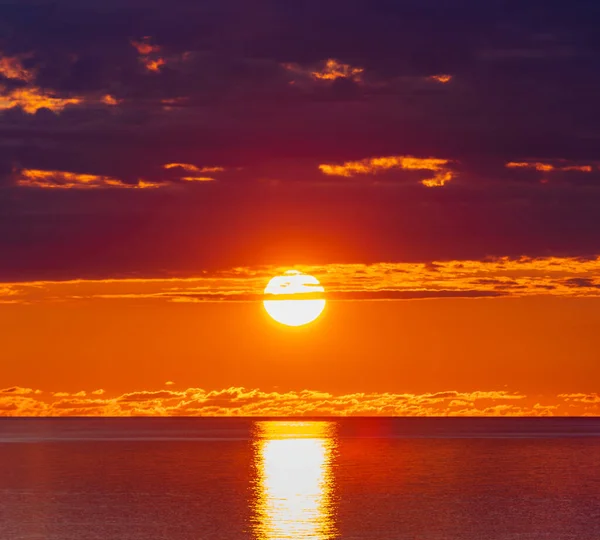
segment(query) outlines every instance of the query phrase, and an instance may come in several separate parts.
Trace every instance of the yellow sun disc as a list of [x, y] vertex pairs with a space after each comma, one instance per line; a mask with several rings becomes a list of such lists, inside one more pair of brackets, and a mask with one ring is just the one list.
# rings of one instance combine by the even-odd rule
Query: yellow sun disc
[[[285, 297], [280, 299], [265, 299], [263, 303], [267, 312], [275, 321], [288, 326], [299, 326], [307, 324], [318, 318], [325, 308], [326, 299], [313, 297], [320, 296], [324, 293], [324, 289], [315, 277], [291, 269], [280, 276], [273, 277], [264, 290], [265, 295], [274, 298], [278, 295]], [[297, 299], [293, 297], [297, 294]]]

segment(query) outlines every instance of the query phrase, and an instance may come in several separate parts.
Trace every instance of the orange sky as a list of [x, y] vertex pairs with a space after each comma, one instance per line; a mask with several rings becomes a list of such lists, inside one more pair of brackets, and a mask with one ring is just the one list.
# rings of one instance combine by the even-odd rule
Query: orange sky
[[[592, 283], [598, 271], [598, 261], [550, 260], [473, 263], [466, 261], [426, 268], [421, 265], [328, 266], [311, 269], [332, 294], [322, 318], [303, 328], [287, 328], [270, 320], [260, 302], [260, 290], [278, 268], [244, 268], [191, 279], [46, 282], [3, 285], [0, 318], [4, 336], [3, 349], [4, 366], [0, 376], [0, 413], [5, 414], [527, 414], [597, 414], [600, 410], [596, 381], [600, 378], [597, 350], [600, 325], [600, 298]], [[427, 294], [428, 298], [397, 299], [401, 292], [409, 297]]]

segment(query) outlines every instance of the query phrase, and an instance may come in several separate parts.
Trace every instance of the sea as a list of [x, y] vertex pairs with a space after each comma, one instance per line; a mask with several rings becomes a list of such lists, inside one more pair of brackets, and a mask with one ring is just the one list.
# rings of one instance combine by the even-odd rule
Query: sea
[[389, 540], [600, 540], [600, 418], [348, 418], [330, 419], [206, 418], [52, 418], [36, 419], [8, 418], [0, 420], [0, 540], [177, 540], [300, 539]]

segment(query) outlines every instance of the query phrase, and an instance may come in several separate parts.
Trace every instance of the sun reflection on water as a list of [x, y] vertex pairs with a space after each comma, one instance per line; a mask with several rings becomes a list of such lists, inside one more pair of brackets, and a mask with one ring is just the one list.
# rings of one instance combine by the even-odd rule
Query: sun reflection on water
[[255, 463], [257, 476], [254, 497], [254, 533], [257, 540], [309, 539], [318, 540], [328, 540], [336, 537], [333, 502], [333, 480], [331, 470], [331, 463], [336, 444], [334, 423], [325, 421], [286, 422], [282, 421], [262, 421], [255, 424]]

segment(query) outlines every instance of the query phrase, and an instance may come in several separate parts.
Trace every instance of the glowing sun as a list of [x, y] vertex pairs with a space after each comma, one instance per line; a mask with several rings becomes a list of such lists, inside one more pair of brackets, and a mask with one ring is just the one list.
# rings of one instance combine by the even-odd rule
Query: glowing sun
[[325, 308], [326, 300], [321, 297], [325, 290], [316, 278], [298, 271], [290, 270], [279, 276], [273, 277], [266, 286], [264, 293], [269, 297], [280, 297], [276, 299], [265, 299], [263, 303], [267, 312], [275, 321], [288, 326], [299, 326], [307, 324], [318, 318]]

